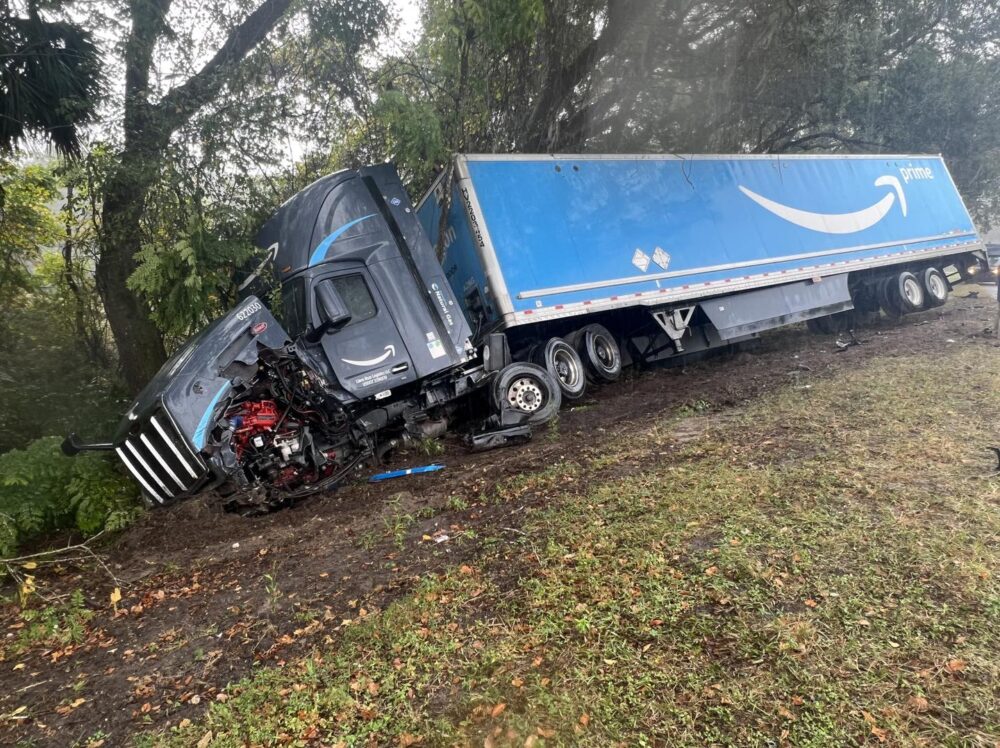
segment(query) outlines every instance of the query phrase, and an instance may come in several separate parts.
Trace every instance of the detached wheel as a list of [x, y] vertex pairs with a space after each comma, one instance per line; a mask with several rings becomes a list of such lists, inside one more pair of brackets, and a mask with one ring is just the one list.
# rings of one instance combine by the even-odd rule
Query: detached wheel
[[622, 368], [621, 352], [615, 339], [605, 327], [599, 324], [592, 324], [584, 327], [576, 333], [576, 347], [586, 367], [588, 376], [594, 381], [600, 383], [609, 383], [617, 381], [620, 377]]
[[949, 285], [943, 273], [938, 268], [930, 267], [925, 269], [921, 275], [922, 286], [925, 292], [926, 303], [927, 307], [939, 307], [946, 303], [949, 293]]
[[903, 313], [908, 313], [918, 311], [923, 308], [926, 296], [923, 286], [917, 276], [908, 271], [904, 271], [893, 277], [889, 290], [895, 302]]
[[562, 396], [566, 400], [579, 400], [586, 392], [586, 376], [583, 362], [576, 350], [570, 343], [562, 338], [555, 337], [548, 340], [544, 345], [535, 349], [532, 358], [534, 362], [545, 369], [559, 385]]
[[561, 389], [545, 369], [534, 364], [522, 363], [514, 363], [501, 370], [494, 381], [491, 391], [492, 405], [497, 412], [513, 411], [527, 417], [524, 422], [530, 425], [538, 425], [546, 423], [557, 414], [561, 404]]

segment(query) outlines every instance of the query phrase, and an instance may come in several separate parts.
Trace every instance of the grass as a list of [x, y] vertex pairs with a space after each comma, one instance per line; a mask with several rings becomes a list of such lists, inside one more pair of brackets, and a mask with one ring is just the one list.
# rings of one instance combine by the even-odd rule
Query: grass
[[0, 660], [21, 655], [33, 646], [46, 645], [55, 649], [80, 643], [88, 636], [87, 623], [94, 614], [86, 605], [82, 591], [75, 590], [65, 600], [38, 605], [31, 607], [25, 606], [21, 608], [18, 621], [13, 628], [14, 634], [9, 636], [0, 646]]
[[340, 642], [281, 668], [268, 668], [231, 687], [229, 701], [213, 704], [204, 722], [141, 740], [151, 744], [190, 745], [212, 733], [207, 745], [305, 744], [316, 738], [329, 745], [734, 745], [995, 745], [1000, 738], [1000, 478], [989, 475], [990, 459], [982, 446], [996, 441], [1000, 401], [1000, 350], [955, 348], [934, 356], [883, 359], [805, 390], [786, 389], [732, 415], [683, 415], [706, 420], [699, 436], [674, 439], [675, 418], [605, 444], [598, 457], [509, 481], [497, 490], [498, 497], [542, 492], [547, 501], [522, 524], [519, 540], [493, 544], [480, 561], [427, 580], [410, 597], [346, 627]]

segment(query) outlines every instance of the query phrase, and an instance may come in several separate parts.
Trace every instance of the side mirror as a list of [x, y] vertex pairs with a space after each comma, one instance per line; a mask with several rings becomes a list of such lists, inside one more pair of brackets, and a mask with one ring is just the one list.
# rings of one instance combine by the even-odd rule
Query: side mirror
[[317, 339], [327, 332], [339, 329], [352, 320], [352, 315], [337, 292], [332, 282], [328, 280], [319, 283], [316, 287], [315, 291], [320, 323], [314, 331], [312, 337]]

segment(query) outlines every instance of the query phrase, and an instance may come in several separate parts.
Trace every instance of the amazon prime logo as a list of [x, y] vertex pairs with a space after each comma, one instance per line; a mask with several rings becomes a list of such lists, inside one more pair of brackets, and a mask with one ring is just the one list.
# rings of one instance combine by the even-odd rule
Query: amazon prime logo
[[341, 361], [350, 365], [362, 367], [376, 366], [391, 357], [395, 357], [396, 353], [394, 345], [390, 344], [385, 347], [385, 352], [381, 355], [371, 359], [363, 360], [353, 360], [342, 358]]
[[813, 231], [830, 234], [848, 234], [863, 231], [879, 223], [889, 212], [898, 199], [903, 218], [907, 216], [907, 204], [902, 185], [897, 177], [883, 174], [874, 181], [874, 187], [891, 187], [892, 190], [871, 206], [857, 211], [845, 213], [821, 213], [807, 211], [778, 203], [739, 184], [741, 192], [766, 210], [788, 222]]

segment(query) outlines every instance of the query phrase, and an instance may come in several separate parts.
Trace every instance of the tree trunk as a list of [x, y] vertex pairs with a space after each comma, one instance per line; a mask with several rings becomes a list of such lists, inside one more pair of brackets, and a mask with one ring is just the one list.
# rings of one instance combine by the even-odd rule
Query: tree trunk
[[135, 394], [146, 385], [167, 358], [160, 331], [150, 318], [147, 306], [126, 284], [137, 265], [135, 256], [141, 247], [141, 217], [150, 185], [150, 173], [156, 173], [153, 164], [158, 162], [155, 153], [146, 159], [126, 153], [103, 190], [101, 252], [96, 267], [96, 282], [118, 350], [121, 373], [129, 390]]

